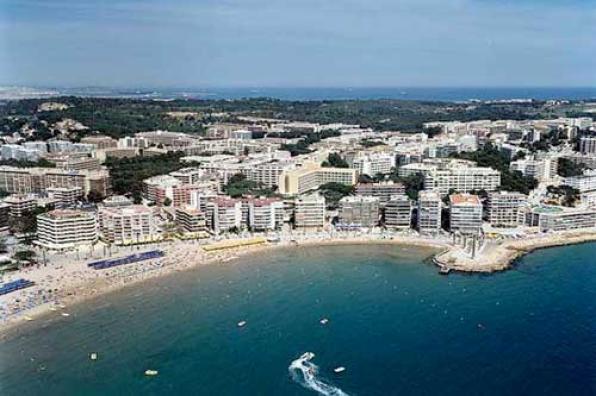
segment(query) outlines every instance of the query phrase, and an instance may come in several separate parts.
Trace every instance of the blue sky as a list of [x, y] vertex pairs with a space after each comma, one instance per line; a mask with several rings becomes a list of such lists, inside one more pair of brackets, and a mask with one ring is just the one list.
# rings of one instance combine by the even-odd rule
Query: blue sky
[[596, 86], [596, 0], [201, 0], [0, 0], [0, 85], [201, 87], [220, 86], [344, 87], [373, 86]]

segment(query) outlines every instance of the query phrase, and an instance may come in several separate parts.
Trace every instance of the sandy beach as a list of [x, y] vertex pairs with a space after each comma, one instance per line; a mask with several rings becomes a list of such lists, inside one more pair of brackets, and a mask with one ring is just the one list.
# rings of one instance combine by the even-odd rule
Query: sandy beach
[[42, 315], [52, 314], [67, 316], [69, 306], [152, 278], [205, 265], [231, 264], [239, 257], [279, 249], [290, 249], [295, 247], [349, 244], [391, 244], [435, 249], [439, 252], [434, 259], [438, 266], [449, 270], [469, 272], [493, 272], [508, 269], [517, 258], [536, 249], [592, 241], [596, 240], [596, 229], [589, 232], [572, 232], [537, 236], [525, 239], [506, 240], [499, 243], [486, 243], [473, 259], [461, 246], [452, 244], [447, 237], [425, 237], [409, 234], [390, 235], [380, 234], [337, 233], [325, 236], [308, 234], [293, 235], [291, 239], [214, 251], [205, 251], [205, 245], [192, 241], [176, 241], [141, 247], [137, 250], [123, 251], [113, 257], [155, 249], [164, 250], [165, 257], [120, 266], [97, 271], [86, 266], [89, 259], [71, 258], [58, 255], [50, 257], [47, 266], [40, 265], [17, 271], [4, 280], [23, 278], [36, 282], [35, 286], [5, 295], [0, 297], [0, 325], [3, 334], [22, 323], [32, 321]]

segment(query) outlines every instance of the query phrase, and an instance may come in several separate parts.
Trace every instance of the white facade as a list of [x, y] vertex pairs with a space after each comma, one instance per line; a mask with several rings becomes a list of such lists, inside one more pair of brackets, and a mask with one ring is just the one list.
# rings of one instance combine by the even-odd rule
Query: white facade
[[83, 245], [93, 245], [98, 239], [98, 229], [95, 213], [70, 210], [55, 210], [37, 216], [37, 231], [38, 243], [46, 248], [59, 250], [70, 249]]

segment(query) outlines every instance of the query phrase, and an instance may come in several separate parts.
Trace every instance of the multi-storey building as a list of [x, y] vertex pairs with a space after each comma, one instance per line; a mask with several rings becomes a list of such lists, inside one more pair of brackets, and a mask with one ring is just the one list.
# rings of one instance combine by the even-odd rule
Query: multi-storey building
[[438, 192], [442, 195], [448, 194], [451, 190], [459, 192], [468, 192], [474, 190], [494, 191], [500, 185], [501, 179], [500, 172], [491, 168], [477, 167], [453, 167], [455, 168], [440, 170], [433, 170], [424, 176], [424, 189]]
[[583, 154], [596, 154], [596, 137], [584, 137], [580, 138], [580, 152]]
[[296, 228], [311, 229], [322, 229], [325, 225], [325, 198], [321, 196], [312, 194], [314, 195], [304, 196], [296, 199], [294, 205], [294, 222]]
[[539, 221], [538, 225], [541, 232], [552, 232], [565, 231], [577, 229], [592, 228], [596, 227], [596, 209], [584, 210], [574, 209], [572, 210], [562, 210], [557, 212], [541, 213], [539, 217]]
[[75, 206], [77, 202], [83, 198], [83, 190], [79, 187], [51, 187], [46, 189], [48, 196], [56, 201], [56, 208], [69, 208]]
[[200, 182], [203, 175], [204, 171], [198, 168], [189, 167], [191, 168], [186, 168], [180, 169], [176, 171], [170, 172], [169, 175], [175, 178], [181, 182], [179, 183], [186, 184], [194, 184]]
[[284, 220], [284, 205], [281, 200], [273, 198], [257, 198], [248, 200], [248, 225], [252, 230], [259, 231], [276, 230], [282, 227]]
[[596, 171], [589, 171], [585, 174], [580, 176], [567, 177], [563, 178], [561, 184], [569, 186], [578, 190], [581, 192], [584, 192], [596, 190]]
[[34, 196], [30, 195], [25, 195], [15, 194], [9, 196], [4, 199], [4, 204], [8, 205], [9, 209], [9, 213], [10, 217], [19, 217], [23, 215], [32, 211], [37, 208], [37, 200]]
[[0, 189], [10, 193], [23, 194], [35, 193], [38, 194], [45, 194], [47, 188], [54, 187], [60, 188], [80, 187], [86, 196], [91, 190], [96, 192], [103, 196], [107, 196], [111, 194], [111, 188], [109, 174], [107, 170], [101, 170], [91, 171], [85, 170], [75, 171], [50, 168], [21, 168], [6, 166], [0, 166]]
[[527, 203], [527, 196], [517, 192], [512, 192], [500, 191], [498, 192], [493, 192], [488, 194], [487, 203], [487, 216], [490, 224], [495, 227], [514, 227], [520, 224], [520, 214], [522, 209]]
[[207, 222], [211, 227], [215, 233], [219, 233], [242, 228], [243, 224], [242, 219], [242, 201], [240, 200], [224, 197], [218, 197], [206, 203]]
[[438, 233], [441, 229], [442, 201], [440, 196], [438, 193], [431, 191], [420, 191], [419, 193], [418, 200], [417, 227], [420, 233], [429, 234], [433, 234]]
[[346, 196], [341, 199], [339, 203], [339, 227], [373, 227], [377, 225], [379, 221], [379, 199], [371, 196]]
[[378, 198], [380, 206], [383, 207], [385, 203], [389, 200], [392, 195], [396, 195], [405, 194], [405, 187], [402, 183], [398, 183], [391, 181], [382, 181], [384, 182], [370, 183], [361, 183], [357, 184], [355, 191], [357, 195], [373, 196]]
[[412, 201], [404, 194], [390, 196], [390, 199], [385, 206], [384, 215], [384, 222], [386, 227], [393, 228], [409, 228], [411, 224], [412, 214]]
[[175, 215], [176, 213], [176, 222], [185, 232], [194, 233], [202, 233], [206, 232], [207, 228], [205, 213], [195, 208], [187, 207], [182, 208], [176, 208]]
[[378, 174], [386, 174], [390, 173], [396, 162], [396, 156], [391, 153], [386, 153], [380, 152], [378, 153], [368, 153], [358, 154], [348, 162], [351, 168], [357, 170], [359, 174], [365, 174], [370, 176], [374, 176]]
[[455, 233], [468, 234], [479, 234], [482, 230], [482, 222], [483, 206], [478, 196], [470, 194], [454, 194], [450, 196], [450, 231]]
[[357, 173], [356, 169], [336, 168], [330, 167], [326, 168], [311, 164], [307, 164], [302, 168], [286, 171], [281, 174], [278, 186], [281, 194], [290, 195], [302, 194], [309, 191], [317, 189], [321, 185], [332, 182], [348, 185], [354, 185], [357, 181]]
[[109, 148], [114, 148], [118, 146], [118, 141], [110, 137], [101, 135], [94, 136], [89, 136], [81, 138], [81, 143], [94, 145], [97, 149], [101, 149], [101, 150]]
[[101, 233], [102, 239], [107, 242], [119, 245], [123, 245], [148, 242], [154, 241], [158, 239], [158, 231], [153, 213], [150, 208], [140, 205], [129, 205], [131, 206], [111, 207], [102, 206], [99, 210], [99, 228]]
[[37, 216], [37, 232], [38, 244], [49, 249], [60, 250], [71, 249], [83, 245], [93, 245], [98, 239], [98, 233], [96, 217], [94, 213], [74, 210], [54, 210]]

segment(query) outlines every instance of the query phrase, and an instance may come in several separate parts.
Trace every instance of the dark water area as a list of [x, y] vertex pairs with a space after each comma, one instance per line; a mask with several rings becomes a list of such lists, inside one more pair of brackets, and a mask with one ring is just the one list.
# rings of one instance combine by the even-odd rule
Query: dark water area
[[[481, 395], [596, 395], [596, 260], [594, 256], [595, 243], [538, 251], [521, 259], [513, 270], [493, 275], [440, 275], [427, 259], [433, 251], [393, 246], [313, 247], [276, 251], [220, 266], [210, 266], [149, 281], [69, 308], [70, 318], [55, 315], [26, 324], [17, 334], [0, 342], [0, 395], [167, 395], [182, 394], [205, 395], [400, 395]], [[145, 369], [159, 370], [159, 376], [145, 377]], [[315, 353], [314, 359], [299, 359], [305, 352]], [[89, 353], [98, 352], [98, 361], [90, 361]], [[333, 372], [338, 365], [347, 368], [342, 374]], [[330, 319], [326, 326], [319, 323], [322, 318]], [[238, 321], [247, 321], [244, 327], [237, 327]]]

